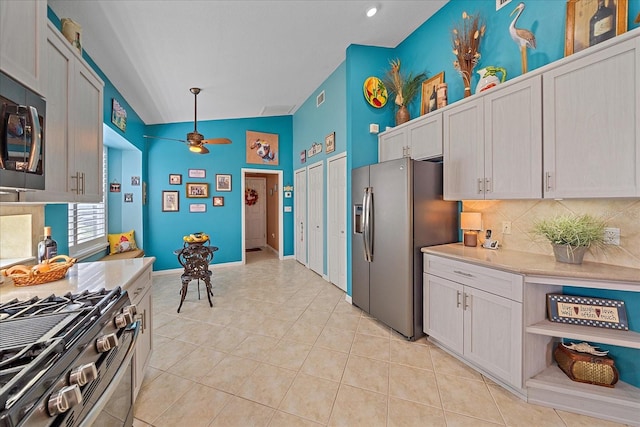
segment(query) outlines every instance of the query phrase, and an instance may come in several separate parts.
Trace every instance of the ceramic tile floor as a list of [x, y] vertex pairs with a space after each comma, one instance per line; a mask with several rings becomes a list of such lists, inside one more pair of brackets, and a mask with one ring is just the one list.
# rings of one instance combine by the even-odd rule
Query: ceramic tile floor
[[134, 411], [134, 426], [212, 426], [390, 426], [613, 426], [618, 424], [525, 403], [425, 340], [409, 342], [346, 302], [344, 292], [293, 260], [280, 261], [269, 251], [247, 253], [247, 265], [217, 268], [213, 270], [214, 307], [210, 309], [205, 294], [198, 300], [196, 282], [192, 283], [180, 314], [176, 313], [179, 300], [179, 273], [153, 278], [154, 350]]

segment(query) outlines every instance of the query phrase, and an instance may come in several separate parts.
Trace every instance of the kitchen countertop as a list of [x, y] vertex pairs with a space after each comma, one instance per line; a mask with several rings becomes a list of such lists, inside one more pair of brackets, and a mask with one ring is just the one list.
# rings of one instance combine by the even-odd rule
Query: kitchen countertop
[[0, 284], [0, 304], [16, 298], [23, 300], [35, 297], [46, 297], [53, 294], [60, 295], [70, 292], [75, 294], [86, 290], [111, 289], [120, 286], [124, 289], [133, 284], [143, 271], [155, 261], [155, 257], [144, 257], [131, 259], [78, 263], [69, 269], [64, 279], [39, 285], [17, 287], [6, 276], [4, 283]]
[[0, 269], [3, 269], [11, 267], [15, 265], [30, 263], [33, 264], [34, 260], [35, 262], [35, 257], [31, 256], [24, 256], [26, 257], [12, 258], [4, 258], [0, 259]]
[[640, 269], [586, 261], [579, 265], [556, 262], [554, 256], [515, 251], [502, 248], [496, 250], [486, 249], [480, 246], [476, 247], [467, 247], [460, 243], [426, 247], [421, 249], [423, 253], [437, 255], [486, 267], [496, 268], [502, 270], [527, 276], [566, 278], [585, 280], [625, 282], [633, 285], [637, 285], [640, 292]]

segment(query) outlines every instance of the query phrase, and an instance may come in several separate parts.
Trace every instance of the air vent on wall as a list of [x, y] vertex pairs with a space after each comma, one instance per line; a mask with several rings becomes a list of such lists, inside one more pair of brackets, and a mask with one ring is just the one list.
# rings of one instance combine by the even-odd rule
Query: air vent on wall
[[316, 106], [318, 107], [324, 102], [325, 98], [325, 92], [323, 91], [317, 96], [316, 101]]

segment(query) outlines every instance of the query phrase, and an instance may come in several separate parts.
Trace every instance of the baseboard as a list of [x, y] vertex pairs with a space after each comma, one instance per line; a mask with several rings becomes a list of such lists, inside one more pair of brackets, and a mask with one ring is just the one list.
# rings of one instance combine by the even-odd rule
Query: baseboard
[[345, 301], [350, 304], [353, 305], [352, 300], [352, 296], [348, 295], [345, 295]]

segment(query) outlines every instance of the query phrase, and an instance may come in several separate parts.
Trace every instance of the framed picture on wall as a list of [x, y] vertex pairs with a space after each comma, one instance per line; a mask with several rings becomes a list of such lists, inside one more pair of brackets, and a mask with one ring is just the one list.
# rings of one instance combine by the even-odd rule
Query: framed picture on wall
[[204, 169], [189, 169], [188, 172], [188, 177], [191, 178], [205, 178], [206, 176], [206, 170]]
[[216, 174], [216, 191], [231, 191], [231, 175], [229, 174]]
[[441, 72], [428, 79], [422, 83], [421, 94], [421, 110], [420, 114], [423, 115], [431, 112], [437, 110], [437, 86], [444, 82], [444, 72]]
[[186, 183], [187, 198], [208, 198], [208, 192], [209, 194], [208, 188], [209, 184], [205, 183]]
[[222, 196], [214, 196], [213, 199], [213, 206], [215, 207], [219, 207], [224, 206], [224, 197]]
[[206, 204], [202, 203], [197, 203], [199, 204], [190, 204], [189, 209], [190, 212], [193, 213], [201, 213], [206, 212]]
[[602, 8], [599, 8], [599, 0], [567, 0], [565, 44], [565, 57], [621, 34], [627, 31], [628, 0], [606, 0]]
[[162, 191], [162, 212], [179, 212], [179, 191]]
[[335, 151], [335, 132], [332, 132], [332, 133], [326, 136], [325, 139], [325, 152], [328, 153]]
[[182, 175], [180, 174], [170, 174], [169, 177], [169, 184], [172, 185], [181, 185], [182, 183]]

